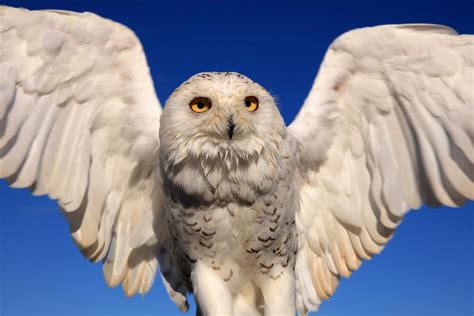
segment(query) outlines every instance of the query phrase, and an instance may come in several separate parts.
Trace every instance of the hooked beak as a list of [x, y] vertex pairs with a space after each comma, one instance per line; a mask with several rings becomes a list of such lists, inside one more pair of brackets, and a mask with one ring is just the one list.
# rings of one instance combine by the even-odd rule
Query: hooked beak
[[228, 134], [229, 140], [231, 140], [233, 136], [235, 125], [234, 120], [233, 122], [233, 117], [231, 116], [228, 121]]

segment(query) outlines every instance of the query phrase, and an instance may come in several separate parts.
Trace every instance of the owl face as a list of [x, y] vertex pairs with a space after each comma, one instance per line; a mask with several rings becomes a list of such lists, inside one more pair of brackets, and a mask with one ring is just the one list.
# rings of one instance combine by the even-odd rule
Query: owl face
[[[183, 155], [198, 156], [206, 158], [213, 158], [224, 155], [244, 158], [261, 153], [266, 148], [280, 142], [286, 132], [285, 126], [274, 100], [272, 96], [262, 87], [248, 78], [237, 73], [201, 73], [192, 77], [175, 90], [168, 100], [163, 110], [160, 125], [160, 140], [162, 148], [173, 147], [173, 155], [177, 149]], [[187, 152], [182, 152], [185, 147]]]

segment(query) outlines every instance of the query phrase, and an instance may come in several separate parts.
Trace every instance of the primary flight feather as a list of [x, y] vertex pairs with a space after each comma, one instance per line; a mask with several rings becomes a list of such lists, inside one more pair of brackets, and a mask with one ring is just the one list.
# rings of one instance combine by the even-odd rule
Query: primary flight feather
[[5, 178], [12, 187], [28, 187], [37, 195], [45, 194], [56, 200], [69, 221], [72, 237], [87, 259], [103, 262], [105, 279], [111, 287], [121, 283], [127, 295], [148, 292], [159, 270], [171, 299], [184, 311], [188, 308], [186, 294], [194, 293], [200, 313], [207, 315], [292, 315], [314, 310], [336, 290], [340, 276], [348, 277], [362, 262], [381, 251], [408, 210], [419, 208], [422, 204], [458, 206], [474, 197], [473, 110], [474, 36], [457, 34], [447, 27], [431, 25], [391, 25], [359, 29], [343, 34], [330, 46], [311, 91], [295, 121], [287, 129], [272, 96], [257, 83], [237, 73], [202, 73], [192, 77], [173, 92], [162, 110], [156, 96], [141, 45], [133, 33], [124, 26], [89, 13], [38, 11], [0, 7], [0, 178]]

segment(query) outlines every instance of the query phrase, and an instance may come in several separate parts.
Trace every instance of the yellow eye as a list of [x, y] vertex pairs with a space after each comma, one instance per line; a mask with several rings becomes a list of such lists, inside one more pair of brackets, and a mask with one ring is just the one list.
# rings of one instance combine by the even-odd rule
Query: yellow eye
[[205, 97], [195, 97], [190, 103], [190, 107], [192, 110], [193, 111], [197, 113], [201, 113], [205, 112], [209, 110], [211, 106], [211, 103], [209, 99]]
[[253, 112], [257, 110], [258, 108], [259, 102], [257, 98], [253, 96], [247, 96], [244, 101], [248, 111]]

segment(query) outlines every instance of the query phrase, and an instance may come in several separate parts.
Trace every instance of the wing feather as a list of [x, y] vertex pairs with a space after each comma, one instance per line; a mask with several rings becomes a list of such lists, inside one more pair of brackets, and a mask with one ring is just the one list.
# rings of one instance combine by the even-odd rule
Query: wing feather
[[341, 276], [348, 277], [360, 264], [382, 250], [408, 210], [419, 208], [424, 202], [432, 206], [445, 205], [455, 207], [474, 197], [473, 109], [474, 37], [470, 35], [458, 35], [450, 28], [432, 25], [392, 25], [355, 30], [341, 36], [330, 47], [311, 91], [295, 121], [289, 127], [290, 134], [296, 142], [301, 180], [300, 207], [296, 214], [300, 248], [296, 263], [298, 309], [300, 313], [317, 309], [322, 301], [328, 299], [334, 292]]
[[104, 260], [104, 275], [110, 287], [122, 283], [126, 294], [145, 293], [152, 285], [157, 269], [157, 254], [160, 242], [153, 229], [162, 230], [161, 207], [153, 202], [153, 196], [162, 193], [155, 186], [157, 163], [159, 119], [161, 111], [153, 86], [141, 45], [133, 33], [123, 26], [90, 13], [77, 13], [62, 11], [31, 11], [0, 6], [0, 178], [6, 178], [11, 186], [17, 188], [30, 188], [35, 195], [47, 195], [57, 201], [69, 222], [72, 237], [84, 255], [94, 262]]

